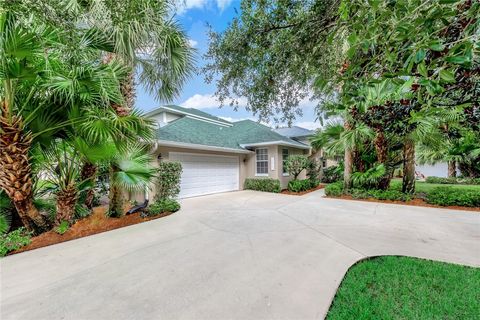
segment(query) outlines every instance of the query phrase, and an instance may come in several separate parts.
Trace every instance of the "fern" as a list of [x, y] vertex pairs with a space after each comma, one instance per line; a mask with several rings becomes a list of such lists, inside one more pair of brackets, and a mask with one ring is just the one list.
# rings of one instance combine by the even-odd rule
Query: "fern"
[[352, 181], [355, 187], [367, 189], [375, 189], [380, 181], [386, 174], [386, 170], [385, 165], [381, 164], [371, 168], [364, 172], [356, 172], [352, 174]]

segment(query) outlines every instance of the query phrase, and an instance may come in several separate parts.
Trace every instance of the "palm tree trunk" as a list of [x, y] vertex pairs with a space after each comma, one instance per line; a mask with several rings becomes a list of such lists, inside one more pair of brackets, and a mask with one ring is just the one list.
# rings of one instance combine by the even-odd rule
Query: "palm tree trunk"
[[110, 168], [109, 186], [109, 206], [108, 215], [112, 217], [119, 217], [123, 216], [124, 212], [124, 203], [123, 190], [119, 186], [115, 184], [115, 173], [119, 170], [113, 163]]
[[391, 178], [391, 175], [387, 168], [388, 152], [388, 146], [386, 138], [383, 130], [377, 130], [376, 135], [374, 139], [374, 144], [376, 152], [378, 162], [384, 165], [387, 171], [384, 177], [379, 181], [378, 188], [382, 190], [386, 190], [389, 186]]
[[403, 175], [402, 192], [412, 194], [415, 192], [415, 144], [411, 139], [407, 139], [404, 144], [404, 148], [403, 153], [404, 153], [403, 162]]
[[77, 197], [78, 192], [75, 185], [68, 185], [67, 188], [58, 192], [56, 202], [56, 212], [55, 225], [57, 226], [66, 220], [69, 224], [72, 222], [75, 212], [75, 208]]
[[[97, 166], [87, 161], [88, 162], [84, 162], [81, 172], [81, 177], [82, 181], [91, 181], [93, 185], [94, 182], [95, 184], [95, 180], [97, 171]], [[85, 204], [88, 209], [92, 209], [95, 195], [95, 190], [93, 186], [86, 191]]]
[[2, 104], [2, 116], [0, 116], [0, 188], [3, 189], [12, 201], [23, 224], [27, 230], [37, 233], [47, 229], [48, 225], [45, 217], [40, 214], [33, 204], [33, 196], [31, 174], [30, 160], [28, 155], [32, 140], [31, 135], [23, 132], [23, 124], [21, 118], [13, 116], [9, 119], [4, 116], [7, 114], [6, 109]]
[[454, 160], [448, 162], [448, 177], [456, 177], [456, 161]]
[[110, 192], [109, 196], [110, 200], [109, 205], [108, 215], [112, 217], [119, 217], [123, 216], [124, 212], [124, 208], [123, 207], [124, 203], [123, 196], [123, 192], [118, 186], [110, 185]]
[[[352, 186], [352, 178], [354, 157], [353, 151], [349, 148], [345, 148], [344, 159], [344, 191], [348, 191]], [[346, 132], [347, 131], [348, 131], [352, 129], [352, 128], [351, 124], [347, 121], [345, 121], [344, 127]]]

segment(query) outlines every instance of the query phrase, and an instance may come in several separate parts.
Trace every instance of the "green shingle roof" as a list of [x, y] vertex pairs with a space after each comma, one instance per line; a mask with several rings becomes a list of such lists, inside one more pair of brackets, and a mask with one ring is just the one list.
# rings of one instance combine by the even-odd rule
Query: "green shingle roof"
[[150, 116], [154, 114], [156, 114], [163, 111], [172, 112], [171, 110], [175, 111], [181, 114], [186, 114], [199, 117], [208, 119], [224, 123], [224, 124], [231, 125], [231, 122], [229, 122], [221, 118], [214, 116], [210, 114], [194, 108], [185, 108], [180, 106], [174, 105], [165, 105], [158, 108], [147, 113], [146, 116]]
[[254, 145], [259, 143], [278, 142], [300, 148], [308, 148], [308, 146], [274, 132], [271, 128], [250, 120], [235, 122], [230, 126], [222, 126], [207, 122], [194, 119], [188, 117], [184, 117], [171, 122], [167, 125], [157, 130], [157, 138], [160, 140], [174, 142], [194, 144], [216, 147], [243, 150], [250, 145]]

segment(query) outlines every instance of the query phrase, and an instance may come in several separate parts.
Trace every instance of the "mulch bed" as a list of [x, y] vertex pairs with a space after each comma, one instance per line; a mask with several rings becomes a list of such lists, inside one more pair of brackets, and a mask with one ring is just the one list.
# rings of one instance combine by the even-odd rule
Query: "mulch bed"
[[424, 199], [416, 198], [408, 201], [388, 200], [381, 200], [372, 198], [366, 199], [356, 199], [349, 195], [343, 195], [339, 197], [328, 196], [324, 196], [327, 198], [340, 199], [358, 201], [371, 202], [391, 204], [407, 205], [412, 206], [429, 207], [434, 208], [449, 209], [469, 211], [480, 212], [480, 207], [474, 207], [452, 206], [439, 206], [430, 204], [423, 200]]
[[281, 193], [281, 194], [294, 195], [300, 196], [303, 195], [319, 190], [324, 188], [326, 186], [322, 184], [321, 184], [315, 188], [306, 191], [298, 192], [292, 192], [287, 189], [282, 190]]
[[76, 239], [104, 232], [160, 218], [170, 215], [171, 213], [167, 212], [154, 216], [144, 218], [140, 217], [140, 212], [119, 218], [113, 218], [105, 216], [107, 207], [97, 207], [93, 209], [92, 214], [85, 218], [78, 221], [74, 224], [62, 235], [59, 234], [52, 230], [31, 238], [31, 243], [18, 250], [9, 253], [9, 255], [31, 250], [51, 245]]

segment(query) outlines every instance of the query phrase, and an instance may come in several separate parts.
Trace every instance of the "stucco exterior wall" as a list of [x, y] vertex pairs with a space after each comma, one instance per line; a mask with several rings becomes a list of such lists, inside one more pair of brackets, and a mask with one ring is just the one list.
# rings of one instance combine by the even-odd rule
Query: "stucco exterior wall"
[[[282, 149], [287, 148], [289, 151], [289, 155], [305, 154], [304, 150], [295, 148], [273, 145], [264, 147], [267, 148], [269, 161], [268, 170], [268, 175], [264, 176], [256, 175], [256, 155], [254, 151], [248, 154], [242, 154], [227, 152], [203, 150], [199, 150], [186, 148], [159, 146], [153, 153], [154, 160], [152, 162], [153, 167], [158, 167], [160, 157], [162, 161], [169, 161], [169, 156], [170, 152], [178, 152], [194, 154], [222, 155], [238, 157], [239, 165], [239, 187], [241, 191], [244, 186], [245, 178], [263, 178], [261, 177], [276, 179], [280, 180], [282, 188], [286, 188], [289, 181], [293, 179], [293, 177], [283, 175]], [[130, 194], [128, 197], [130, 201], [144, 202], [145, 197], [143, 193], [138, 193], [136, 194]], [[152, 202], [155, 197], [156, 192], [155, 187], [155, 183], [153, 180], [148, 191], [148, 197]], [[305, 170], [300, 174], [299, 179], [306, 179], [306, 174]], [[274, 164], [272, 168], [272, 163]]]

